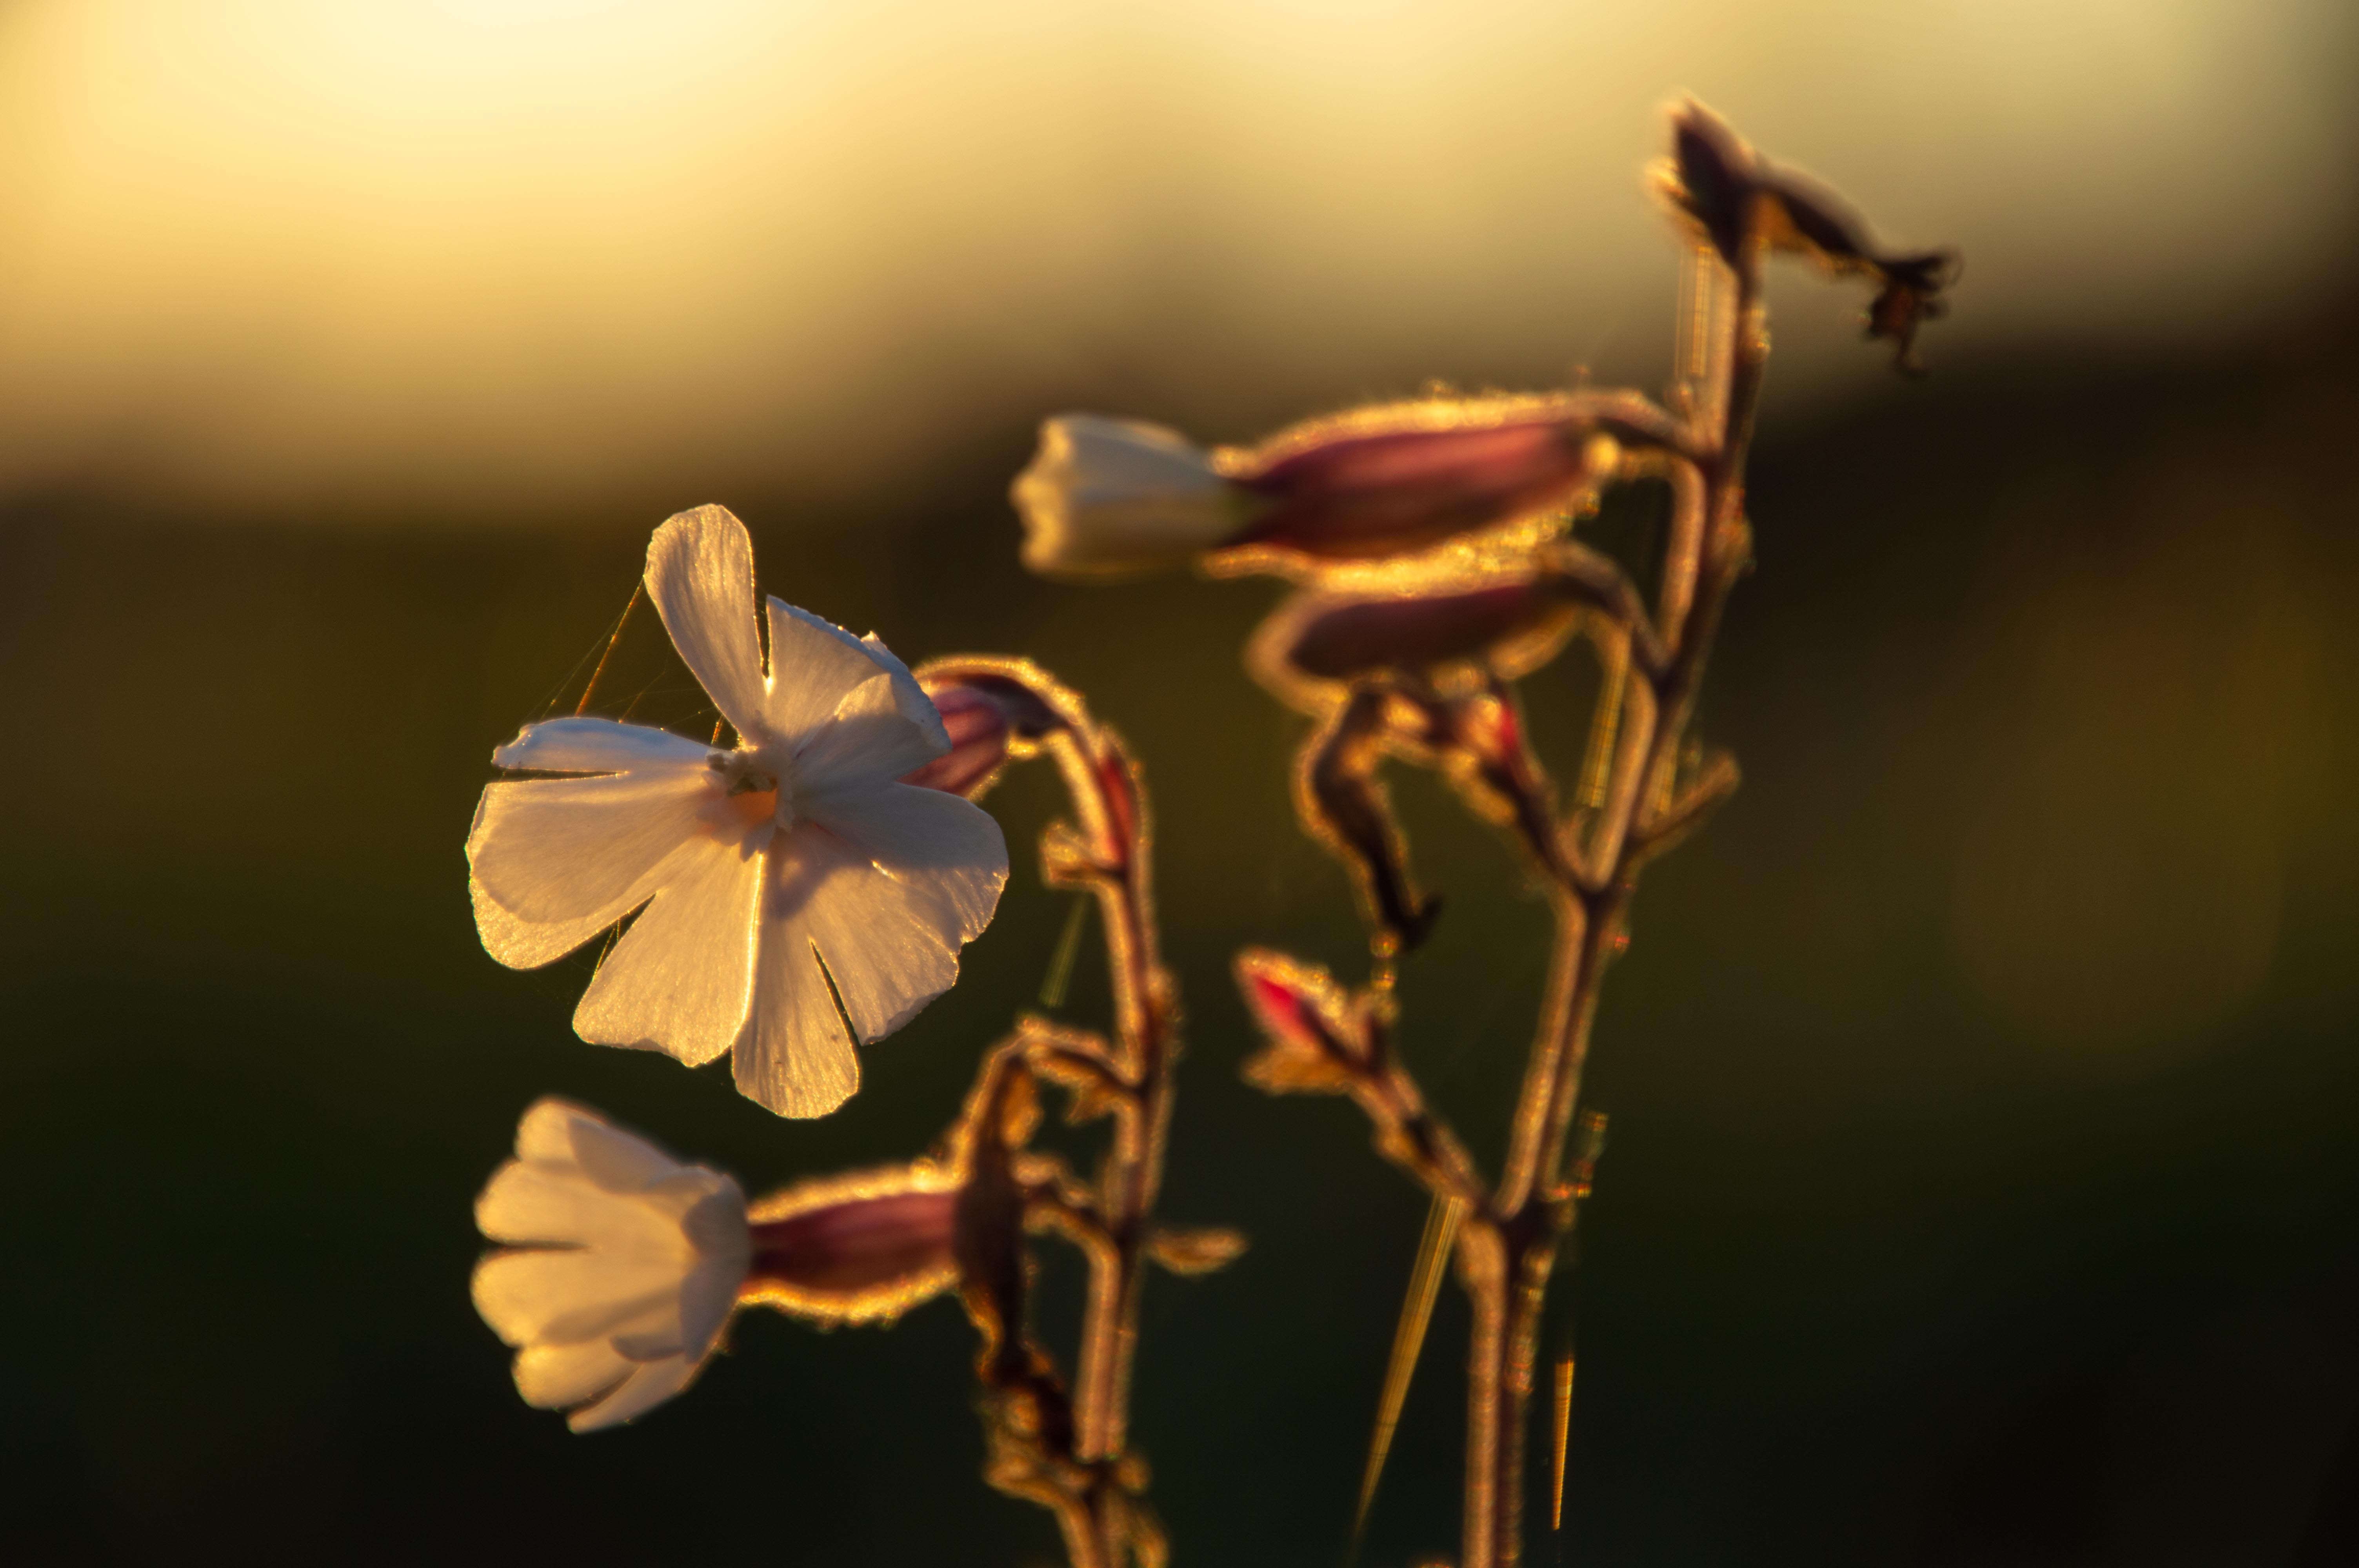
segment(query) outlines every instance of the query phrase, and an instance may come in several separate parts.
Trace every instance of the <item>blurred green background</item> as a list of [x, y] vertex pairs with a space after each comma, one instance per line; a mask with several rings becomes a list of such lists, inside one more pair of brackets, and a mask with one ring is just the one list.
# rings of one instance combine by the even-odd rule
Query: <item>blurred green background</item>
[[[16, 5], [0, 23], [0, 688], [16, 703], [0, 837], [0, 1151], [17, 1233], [0, 1324], [0, 1519], [34, 1562], [504, 1562], [754, 1554], [822, 1563], [1057, 1562], [1046, 1518], [981, 1486], [964, 1319], [939, 1302], [889, 1330], [822, 1333], [750, 1314], [694, 1390], [632, 1429], [579, 1439], [520, 1401], [467, 1296], [472, 1201], [532, 1097], [563, 1092], [763, 1188], [917, 1152], [948, 1121], [982, 1049], [1036, 996], [1069, 907], [1033, 871], [1052, 781], [1018, 772], [995, 797], [1018, 870], [959, 988], [866, 1056], [860, 1096], [819, 1123], [776, 1121], [707, 1071], [571, 1039], [585, 958], [516, 975], [475, 943], [460, 848], [492, 747], [542, 713], [625, 604], [653, 524], [709, 500], [746, 518], [766, 588], [919, 658], [966, 649], [1027, 654], [1083, 689], [1148, 764], [1169, 947], [1190, 1013], [1167, 1213], [1252, 1234], [1238, 1265], [1149, 1291], [1135, 1422], [1183, 1563], [1338, 1562], [1423, 1199], [1373, 1156], [1355, 1111], [1248, 1091], [1228, 956], [1255, 941], [1354, 968], [1361, 945], [1342, 872], [1291, 826], [1284, 769], [1303, 726], [1250, 686], [1235, 654], [1275, 589], [1178, 580], [1082, 590], [1026, 579], [1004, 492], [1045, 412], [1107, 407], [1223, 439], [1439, 375], [1473, 387], [1664, 373], [1675, 257], [1636, 183], [1664, 96], [1689, 86], [1913, 239], [1959, 242], [1970, 272], [1914, 385], [1852, 339], [1854, 297], [1787, 275], [1753, 492], [1761, 564], [1733, 608], [1702, 715], [1747, 782], [1713, 827], [1650, 872], [1604, 1002], [1592, 1081], [1613, 1133], [1546, 1344], [1581, 1356], [1565, 1531], [1535, 1558], [1587, 1563], [2330, 1564], [2359, 1551], [2359, 532], [2353, 527], [2354, 26], [2332, 5], [1885, 7], [1674, 5], [1643, 21], [1593, 7], [641, 7]], [[1533, 1012], [1545, 918], [1502, 850], [1422, 777], [1395, 786], [1445, 918], [1405, 973], [1405, 1048], [1437, 1099], [1494, 1156]], [[1362, 1556], [1386, 1565], [1455, 1551], [1463, 1310], [1446, 1290]], [[684, 720], [695, 705], [638, 617], [599, 705]], [[1576, 656], [1532, 682], [1534, 721], [1563, 762], [1585, 676]], [[1049, 1252], [1047, 1333], [1069, 1343], [1076, 1271]]]

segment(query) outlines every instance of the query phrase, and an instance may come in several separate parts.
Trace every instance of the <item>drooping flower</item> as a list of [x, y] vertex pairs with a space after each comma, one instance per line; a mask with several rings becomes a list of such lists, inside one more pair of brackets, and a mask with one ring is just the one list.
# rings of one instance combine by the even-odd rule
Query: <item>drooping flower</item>
[[530, 725], [492, 759], [504, 768], [577, 776], [496, 782], [485, 788], [467, 845], [477, 926], [487, 950], [512, 968], [545, 965], [640, 911], [600, 967], [573, 1016], [577, 1033], [590, 1042], [662, 1050], [692, 1065], [731, 1051], [740, 1090], [782, 1115], [810, 1118], [834, 1108], [858, 1086], [853, 1036], [870, 1044], [895, 1031], [956, 980], [960, 948], [987, 925], [1008, 872], [1006, 842], [995, 819], [961, 796], [900, 781], [951, 750], [941, 717], [903, 664], [873, 636], [862, 639], [774, 597], [767, 600], [768, 665], [754, 613], [751, 544], [741, 523], [711, 505], [670, 518], [651, 539], [644, 580], [679, 654], [734, 732], [734, 744], [720, 747], [650, 727], [577, 716]]
[[519, 1392], [533, 1406], [569, 1410], [572, 1430], [586, 1431], [626, 1422], [682, 1390], [696, 1375], [734, 1306], [753, 1253], [744, 1194], [733, 1177], [701, 1165], [686, 1164], [583, 1108], [546, 1098], [528, 1108], [518, 1126], [515, 1160], [498, 1169], [476, 1203], [478, 1227], [491, 1240], [526, 1244], [487, 1256], [475, 1270], [472, 1290], [477, 1310], [505, 1342], [517, 1347], [514, 1371]]
[[1582, 509], [1615, 473], [1623, 445], [1674, 445], [1678, 431], [1662, 411], [1630, 395], [1571, 393], [1538, 396], [1435, 399], [1373, 406], [1293, 426], [1253, 449], [1200, 449], [1166, 427], [1088, 415], [1058, 416], [1043, 424], [1038, 452], [1010, 492], [1027, 530], [1022, 557], [1029, 568], [1053, 577], [1090, 577], [1166, 569], [1201, 557], [1215, 570], [1286, 569], [1292, 565], [1367, 561], [1412, 553], [1523, 519]]
[[627, 1422], [687, 1388], [738, 1305], [762, 1305], [832, 1324], [886, 1321], [956, 1282], [952, 1227], [961, 1178], [955, 1168], [929, 1162], [805, 1184], [752, 1206], [733, 1176], [700, 1164], [689, 1164], [586, 1108], [551, 1097], [528, 1108], [518, 1127], [515, 1159], [496, 1172], [476, 1203], [478, 1226], [490, 1240], [519, 1244], [484, 1258], [474, 1271], [473, 1298], [481, 1315], [516, 1351], [515, 1380], [528, 1404], [570, 1410], [570, 1426], [583, 1432]]

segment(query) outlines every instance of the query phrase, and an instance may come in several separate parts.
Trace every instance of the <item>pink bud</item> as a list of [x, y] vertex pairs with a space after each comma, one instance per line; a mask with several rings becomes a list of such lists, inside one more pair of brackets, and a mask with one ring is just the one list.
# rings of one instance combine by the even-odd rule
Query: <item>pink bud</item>
[[1071, 728], [1073, 719], [1060, 706], [1054, 681], [1027, 661], [988, 657], [962, 656], [931, 661], [916, 672], [919, 683], [941, 716], [951, 747], [941, 756], [903, 776], [902, 782], [978, 799], [991, 787], [1003, 765], [1055, 732]]
[[954, 684], [929, 691], [951, 744], [949, 751], [902, 777], [902, 783], [972, 797], [980, 795], [1007, 759], [1010, 727], [1005, 709], [992, 697], [972, 686]]
[[1267, 1048], [1245, 1065], [1246, 1077], [1269, 1092], [1343, 1092], [1370, 1065], [1374, 1054], [1365, 1010], [1324, 970], [1268, 949], [1248, 948], [1238, 955], [1234, 969], [1244, 999], [1267, 1043]]

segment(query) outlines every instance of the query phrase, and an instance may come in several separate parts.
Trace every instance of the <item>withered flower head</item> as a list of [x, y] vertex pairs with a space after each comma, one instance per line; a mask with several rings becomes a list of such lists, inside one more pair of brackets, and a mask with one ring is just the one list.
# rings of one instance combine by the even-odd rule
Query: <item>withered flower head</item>
[[1942, 250], [1903, 253], [1875, 244], [1857, 210], [1822, 183], [1764, 158], [1719, 117], [1690, 98], [1670, 109], [1673, 157], [1654, 174], [1658, 189], [1677, 216], [1695, 229], [1729, 267], [1745, 266], [1753, 247], [1805, 257], [1831, 275], [1864, 276], [1878, 288], [1866, 314], [1866, 336], [1894, 341], [1900, 369], [1911, 374], [1922, 370], [1913, 349], [1918, 327], [1946, 313], [1940, 293], [1955, 283], [1960, 266], [1955, 253]]
[[1690, 98], [1671, 106], [1672, 156], [1669, 164], [1654, 170], [1654, 184], [1666, 201], [1697, 228], [1728, 266], [1740, 266], [1752, 232], [1761, 160], [1756, 153], [1725, 122]]
[[1922, 371], [1914, 352], [1915, 333], [1923, 321], [1939, 319], [1947, 309], [1939, 294], [1956, 280], [1959, 260], [1952, 251], [1898, 253], [1881, 250], [1868, 236], [1864, 219], [1837, 195], [1810, 178], [1786, 169], [1763, 169], [1758, 212], [1764, 239], [1773, 250], [1806, 257], [1830, 275], [1864, 276], [1879, 288], [1866, 314], [1866, 336], [1894, 341], [1902, 370], [1912, 374]]

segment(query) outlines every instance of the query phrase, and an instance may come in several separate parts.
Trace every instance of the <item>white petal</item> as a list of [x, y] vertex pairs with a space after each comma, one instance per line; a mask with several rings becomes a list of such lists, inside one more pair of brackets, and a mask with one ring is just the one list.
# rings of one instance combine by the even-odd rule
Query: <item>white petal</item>
[[901, 713], [926, 730], [939, 752], [949, 749], [949, 737], [938, 708], [907, 665], [872, 632], [860, 640], [892, 674], [896, 705]]
[[854, 795], [822, 795], [810, 803], [808, 816], [902, 884], [911, 909], [947, 937], [970, 941], [988, 925], [1007, 877], [1009, 861], [1004, 835], [995, 818], [972, 802], [948, 793], [893, 783]]
[[854, 1029], [863, 1043], [873, 1043], [895, 1031], [955, 982], [964, 928], [960, 912], [930, 881], [906, 881], [886, 872], [821, 826], [812, 824], [785, 837], [800, 861], [799, 875], [810, 884], [799, 916], [800, 925], [815, 944]]
[[684, 1390], [701, 1368], [701, 1362], [689, 1360], [685, 1356], [675, 1356], [638, 1364], [626, 1381], [605, 1398], [571, 1414], [568, 1425], [578, 1433], [626, 1422]]
[[521, 1161], [506, 1163], [494, 1175], [476, 1202], [477, 1227], [493, 1240], [583, 1246], [614, 1239], [628, 1223], [616, 1213], [627, 1201], [597, 1187], [578, 1171], [555, 1169]]
[[931, 730], [908, 718], [902, 710], [892, 676], [883, 671], [843, 697], [827, 723], [809, 737], [795, 757], [798, 812], [809, 797], [879, 787], [940, 756], [948, 748], [937, 739], [940, 727], [938, 712]]
[[743, 1192], [733, 1180], [724, 1189], [710, 1194], [683, 1217], [682, 1229], [698, 1250], [699, 1260], [682, 1285], [679, 1303], [679, 1333], [689, 1354], [700, 1356], [708, 1351], [734, 1307], [738, 1292], [750, 1269], [751, 1238]]
[[691, 1168], [652, 1141], [614, 1124], [592, 1110], [558, 1097], [545, 1097], [529, 1107], [519, 1123], [516, 1148], [518, 1159], [556, 1169], [578, 1172], [586, 1180], [609, 1193], [634, 1194]]
[[845, 696], [891, 669], [867, 643], [821, 618], [774, 597], [767, 600], [770, 636], [770, 684], [765, 717], [768, 736], [797, 747], [831, 718]]
[[657, 530], [649, 544], [645, 578], [647, 589], [679, 654], [724, 717], [744, 735], [756, 733], [764, 699], [762, 661], [756, 622], [751, 542], [742, 524], [723, 507], [709, 505], [674, 515]]
[[808, 835], [795, 831], [774, 839], [762, 895], [754, 994], [745, 1030], [734, 1044], [733, 1067], [740, 1091], [783, 1117], [807, 1118], [823, 1115], [850, 1097], [858, 1084], [858, 1061], [819, 963], [803, 915], [815, 880], [812, 867], [783, 848]]
[[706, 839], [669, 863], [666, 883], [600, 967], [573, 1016], [580, 1038], [591, 1043], [664, 1050], [691, 1066], [711, 1060], [731, 1047], [746, 1017], [753, 966], [755, 910], [763, 862], [756, 837], [733, 844]]
[[1166, 427], [1097, 416], [1068, 414], [1044, 422], [1037, 456], [1014, 483], [1010, 494], [1027, 530], [1021, 556], [1027, 568], [1052, 576], [1104, 575], [1174, 566], [1224, 542], [1248, 520], [1247, 503], [1219, 472], [1208, 455]]
[[710, 750], [707, 745], [660, 729], [592, 717], [573, 716], [526, 725], [516, 740], [495, 751], [493, 763], [505, 768], [557, 772], [613, 773], [665, 762], [701, 764]]
[[570, 1342], [600, 1336], [625, 1325], [651, 1326], [658, 1321], [677, 1322], [679, 1286], [685, 1271], [678, 1254], [652, 1246], [641, 1249], [537, 1249], [499, 1251], [479, 1261], [473, 1278], [473, 1298], [479, 1314], [502, 1339], [513, 1345], [542, 1341]]
[[531, 968], [549, 963], [582, 946], [619, 920], [629, 905], [611, 913], [602, 909], [572, 921], [539, 923], [528, 922], [502, 908], [471, 873], [468, 888], [482, 944], [497, 961], [513, 968]]
[[701, 811], [719, 792], [716, 777], [699, 762], [591, 778], [494, 783], [484, 792], [467, 846], [470, 869], [492, 901], [526, 923], [581, 925], [593, 919], [609, 924], [652, 893], [664, 859], [707, 827]]
[[603, 1339], [563, 1345], [531, 1345], [520, 1349], [515, 1358], [514, 1376], [519, 1393], [528, 1404], [544, 1409], [560, 1409], [586, 1403], [614, 1389], [644, 1364], [625, 1357]]

